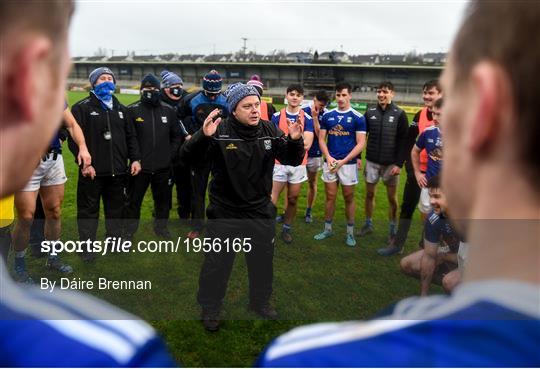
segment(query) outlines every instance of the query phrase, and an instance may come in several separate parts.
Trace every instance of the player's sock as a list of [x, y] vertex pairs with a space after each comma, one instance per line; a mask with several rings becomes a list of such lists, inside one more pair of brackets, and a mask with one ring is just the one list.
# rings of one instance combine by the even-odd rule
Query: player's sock
[[282, 230], [285, 232], [290, 232], [291, 230], [291, 225], [287, 224], [284, 223], [282, 227]]
[[332, 220], [325, 220], [324, 229], [325, 231], [332, 232]]
[[395, 235], [397, 233], [396, 222], [394, 221], [390, 221], [389, 226], [389, 232], [391, 236]]
[[[58, 255], [52, 255], [50, 251], [48, 254], [48, 260], [53, 260], [58, 259]], [[49, 242], [54, 245], [60, 241], [59, 238], [58, 240], [52, 241]]]
[[354, 223], [347, 223], [347, 234], [353, 236], [354, 234]]
[[311, 216], [311, 208], [309, 207], [307, 208], [306, 209], [305, 216]]
[[24, 251], [19, 251], [15, 252], [14, 263], [16, 271], [17, 270], [26, 270], [25, 258], [26, 250], [22, 250]]
[[366, 218], [365, 224], [369, 226], [372, 226], [372, 219], [370, 218]]

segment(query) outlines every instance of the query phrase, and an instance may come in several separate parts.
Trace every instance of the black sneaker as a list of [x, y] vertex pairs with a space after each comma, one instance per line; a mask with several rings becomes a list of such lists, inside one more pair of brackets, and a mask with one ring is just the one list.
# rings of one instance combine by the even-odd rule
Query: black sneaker
[[397, 254], [402, 254], [404, 249], [403, 245], [399, 245], [396, 241], [396, 237], [394, 236], [395, 237], [390, 237], [388, 244], [384, 247], [377, 249], [377, 253], [382, 256], [391, 256]]
[[88, 263], [93, 262], [96, 258], [96, 257], [95, 253], [91, 252], [89, 252], [85, 250], [85, 251], [80, 254], [80, 256], [83, 262]]
[[357, 235], [361, 237], [365, 236], [374, 232], [374, 228], [373, 225], [365, 223], [362, 227], [358, 232]]
[[268, 303], [261, 306], [257, 306], [252, 304], [249, 305], [249, 309], [261, 317], [265, 319], [272, 320], [276, 320], [278, 316], [277, 312], [274, 308], [270, 307], [272, 306]]
[[166, 228], [154, 228], [154, 233], [158, 236], [164, 238], [171, 238], [171, 235], [170, 231]]
[[382, 256], [391, 256], [397, 254], [402, 254], [403, 252], [403, 247], [398, 247], [397, 245], [393, 244], [384, 247], [377, 250], [377, 253]]
[[31, 252], [31, 256], [35, 258], [41, 258], [47, 256], [47, 253], [42, 251], [41, 250], [41, 243], [33, 243], [29, 245], [29, 247]]
[[57, 256], [53, 256], [55, 257], [49, 257], [46, 262], [46, 267], [52, 270], [54, 270], [64, 274], [69, 274], [73, 272], [73, 268], [69, 265], [61, 261], [59, 257]]
[[288, 244], [292, 243], [293, 239], [292, 235], [291, 235], [290, 231], [286, 231], [284, 229], [281, 233], [281, 238], [284, 243]]
[[15, 270], [14, 279], [17, 283], [29, 285], [33, 285], [34, 283], [33, 279], [30, 277], [26, 269], [27, 268], [15, 267]]
[[219, 312], [217, 312], [213, 310], [207, 310], [203, 309], [201, 313], [201, 321], [205, 329], [210, 332], [215, 332], [219, 330], [220, 321], [219, 320]]

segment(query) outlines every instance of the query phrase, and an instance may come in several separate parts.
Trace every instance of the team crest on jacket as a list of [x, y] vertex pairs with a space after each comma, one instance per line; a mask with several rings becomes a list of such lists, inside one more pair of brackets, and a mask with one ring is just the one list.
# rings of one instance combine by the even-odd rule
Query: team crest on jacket
[[226, 146], [226, 150], [236, 150], [237, 148], [237, 146], [233, 143], [231, 143]]
[[124, 119], [124, 117], [123, 112], [119, 111], [118, 113], [120, 118], [123, 119]]
[[166, 116], [163, 116], [161, 117], [162, 123], [168, 123], [167, 118]]
[[271, 140], [270, 139], [266, 139], [263, 141], [264, 145], [266, 151], [271, 150], [272, 146], [271, 144]]
[[144, 119], [141, 117], [137, 117], [135, 120], [135, 121], [140, 123], [144, 122]]

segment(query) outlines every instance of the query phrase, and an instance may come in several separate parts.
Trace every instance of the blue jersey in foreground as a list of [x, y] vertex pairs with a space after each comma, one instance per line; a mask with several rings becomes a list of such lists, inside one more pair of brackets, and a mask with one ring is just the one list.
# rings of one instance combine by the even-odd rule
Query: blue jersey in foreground
[[[365, 118], [358, 112], [351, 108], [345, 111], [340, 111], [336, 108], [324, 114], [320, 123], [321, 129], [326, 130], [327, 136], [327, 145], [330, 155], [337, 160], [342, 160], [351, 152], [356, 145], [356, 132], [366, 133], [366, 125]], [[356, 164], [356, 158], [347, 163], [350, 164]]]
[[492, 281], [472, 282], [459, 286], [451, 297], [440, 296], [406, 299], [396, 305], [391, 315], [377, 320], [363, 322], [327, 323], [298, 328], [278, 338], [266, 349], [257, 362], [258, 366], [267, 367], [466, 367], [486, 366], [491, 367], [501, 367], [540, 366], [540, 286], [509, 280], [494, 280]]
[[51, 293], [33, 288], [22, 288], [14, 283], [8, 275], [5, 264], [0, 260], [0, 367], [172, 367], [176, 365], [168, 353], [162, 340], [156, 336], [155, 332], [150, 326], [134, 317], [90, 296], [75, 292]]

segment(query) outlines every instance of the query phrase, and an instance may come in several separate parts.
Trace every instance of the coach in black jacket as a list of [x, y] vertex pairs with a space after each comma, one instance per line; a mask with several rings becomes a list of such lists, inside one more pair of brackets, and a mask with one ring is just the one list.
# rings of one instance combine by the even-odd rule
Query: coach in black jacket
[[[77, 195], [77, 218], [80, 241], [95, 240], [98, 223], [100, 199], [103, 198], [107, 236], [119, 236], [123, 228], [122, 219], [125, 215], [126, 189], [128, 174], [137, 175], [141, 169], [140, 162], [141, 156], [134, 128], [127, 118], [127, 109], [113, 96], [115, 89], [115, 79], [111, 70], [104, 67], [93, 70], [89, 77], [92, 88], [88, 97], [72, 106], [72, 112], [84, 134], [88, 149], [92, 157], [92, 165], [79, 172]], [[85, 253], [82, 258], [88, 262], [94, 258], [91, 254]], [[128, 168], [128, 159], [131, 163]]]
[[250, 308], [258, 314], [266, 318], [274, 318], [278, 315], [268, 302], [272, 292], [274, 239], [275, 233], [275, 208], [270, 199], [274, 162], [276, 158], [283, 163], [295, 166], [301, 163], [304, 153], [301, 125], [290, 124], [288, 137], [271, 123], [260, 119], [260, 96], [254, 87], [239, 83], [229, 87], [227, 94], [227, 104], [231, 114], [223, 121], [217, 117], [219, 109], [212, 111], [206, 119], [203, 125], [181, 149], [181, 158], [193, 162], [211, 159], [213, 163], [207, 212], [208, 222], [208, 236], [213, 239], [214, 244], [221, 244], [220, 250], [214, 247], [206, 253], [199, 280], [198, 301], [202, 308], [202, 322], [206, 329], [213, 331], [219, 328], [219, 314], [237, 249], [233, 249], [233, 238], [240, 238], [247, 262], [250, 291]]
[[126, 231], [127, 237], [131, 237], [136, 231], [139, 224], [141, 205], [149, 185], [151, 185], [154, 202], [154, 212], [155, 216], [154, 231], [158, 236], [171, 237], [167, 227], [171, 194], [171, 187], [169, 183], [172, 159], [177, 155], [182, 134], [177, 120], [176, 113], [172, 108], [162, 105], [160, 94], [160, 82], [154, 75], [148, 74], [141, 80], [141, 99], [128, 107], [128, 119], [135, 129], [142, 156], [141, 162], [142, 170], [140, 174], [132, 178], [130, 185], [128, 215], [129, 220]]
[[[175, 110], [183, 137], [182, 142], [191, 138], [191, 136], [187, 131], [182, 121], [180, 110], [182, 99], [189, 94], [183, 88], [183, 80], [176, 74], [170, 71], [164, 70], [161, 73], [161, 96], [162, 104]], [[174, 160], [172, 164], [173, 177], [173, 181], [176, 186], [177, 212], [179, 219], [186, 221], [190, 218], [191, 212], [191, 197], [192, 193], [191, 184], [191, 168], [178, 160]], [[170, 206], [172, 209], [172, 201]]]

